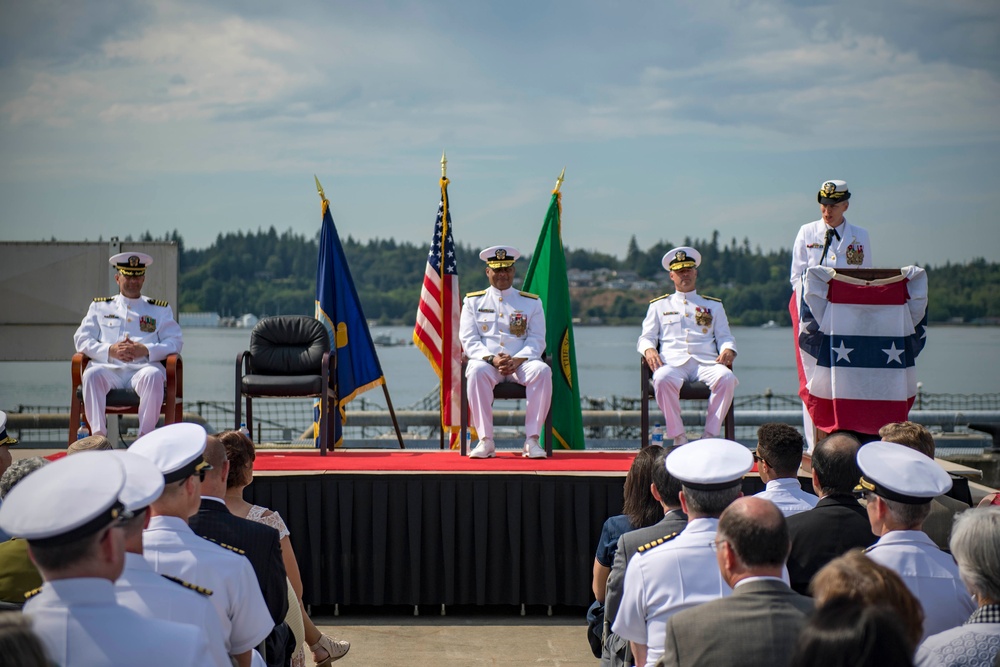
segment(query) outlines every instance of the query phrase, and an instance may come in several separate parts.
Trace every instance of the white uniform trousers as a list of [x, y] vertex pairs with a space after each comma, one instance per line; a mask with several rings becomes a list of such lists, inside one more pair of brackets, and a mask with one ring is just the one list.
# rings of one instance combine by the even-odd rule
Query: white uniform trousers
[[526, 387], [525, 426], [526, 437], [540, 436], [542, 426], [549, 409], [552, 394], [551, 369], [543, 360], [526, 360], [511, 376], [504, 376], [493, 366], [481, 360], [469, 360], [466, 373], [468, 398], [471, 421], [480, 439], [493, 439], [493, 420], [492, 407], [494, 387], [501, 382], [516, 382]]
[[158, 421], [163, 400], [166, 375], [165, 370], [158, 364], [150, 364], [137, 368], [130, 366], [115, 367], [109, 365], [90, 363], [83, 372], [82, 381], [82, 389], [85, 411], [92, 434], [107, 435], [107, 429], [105, 412], [108, 391], [115, 388], [125, 388], [131, 386], [139, 396], [140, 401], [138, 413], [139, 423], [139, 437], [154, 430]]
[[663, 365], [653, 373], [653, 383], [656, 401], [664, 415], [666, 427], [666, 436], [672, 439], [682, 435], [685, 431], [682, 419], [679, 395], [683, 382], [700, 380], [708, 385], [711, 391], [705, 425], [705, 436], [717, 437], [720, 432], [720, 426], [729, 410], [738, 381], [734, 373], [723, 364], [702, 364], [693, 358], [679, 366]]

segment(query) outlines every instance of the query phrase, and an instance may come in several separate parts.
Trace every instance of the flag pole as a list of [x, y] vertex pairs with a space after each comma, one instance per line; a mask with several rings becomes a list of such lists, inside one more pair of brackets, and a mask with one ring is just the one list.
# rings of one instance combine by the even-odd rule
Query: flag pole
[[[439, 450], [444, 450], [445, 446], [445, 427], [444, 420], [445, 400], [443, 376], [439, 378], [439, 411], [441, 418], [439, 445]], [[446, 153], [443, 149], [441, 160], [441, 177], [442, 181], [447, 180], [447, 162]], [[443, 295], [442, 296], [442, 312], [444, 312]]]
[[[320, 455], [325, 457], [329, 448], [329, 440], [336, 437], [336, 424], [330, 424], [331, 415], [336, 415], [339, 408], [339, 383], [337, 367], [337, 351], [336, 340], [332, 340], [331, 345], [330, 358], [330, 376], [333, 382], [333, 406], [326, 405], [328, 412], [326, 416], [327, 429], [325, 434], [321, 434], [321, 451]], [[318, 194], [321, 200], [321, 206], [330, 206], [323, 188], [318, 180], [318, 176], [314, 174], [314, 178]], [[325, 400], [321, 401], [321, 416], [324, 403], [328, 403], [330, 397], [324, 396]], [[330, 389], [327, 387], [323, 390], [328, 394]]]
[[557, 180], [554, 190], [553, 189], [553, 194], [559, 194], [561, 186], [564, 181], [565, 172], [566, 168], [564, 167], [560, 175]]

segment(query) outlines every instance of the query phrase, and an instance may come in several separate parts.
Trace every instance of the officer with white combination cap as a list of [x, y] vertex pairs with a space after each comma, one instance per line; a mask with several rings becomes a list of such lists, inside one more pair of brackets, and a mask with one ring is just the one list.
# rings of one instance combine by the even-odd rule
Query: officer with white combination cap
[[75, 349], [92, 360], [83, 371], [82, 388], [85, 414], [92, 434], [107, 435], [105, 411], [107, 395], [110, 389], [132, 387], [139, 396], [139, 437], [150, 432], [156, 427], [162, 405], [166, 375], [162, 362], [171, 354], [180, 353], [182, 346], [182, 332], [167, 302], [143, 296], [141, 292], [146, 270], [153, 262], [152, 257], [142, 252], [126, 252], [113, 255], [108, 262], [116, 269], [115, 280], [119, 287], [119, 295], [94, 299], [74, 336]]
[[208, 646], [204, 630], [191, 625], [144, 618], [116, 602], [113, 583], [123, 570], [124, 546], [121, 523], [131, 517], [119, 497], [126, 479], [123, 464], [111, 452], [84, 452], [41, 468], [24, 478], [10, 491], [0, 511], [0, 526], [12, 534], [27, 540], [32, 557], [44, 579], [42, 590], [28, 599], [23, 610], [44, 645], [51, 661], [64, 667], [108, 665], [214, 665], [207, 656]]
[[537, 295], [513, 289], [514, 265], [520, 254], [516, 248], [505, 246], [492, 246], [480, 252], [490, 283], [489, 289], [466, 294], [461, 314], [460, 338], [464, 352], [469, 360], [466, 373], [471, 421], [477, 431], [479, 442], [468, 455], [472, 458], [489, 458], [495, 456], [492, 407], [493, 389], [499, 382], [516, 382], [526, 387], [525, 440], [522, 457], [545, 458], [546, 454], [539, 442], [541, 428], [549, 409], [552, 395], [551, 368], [541, 359], [546, 343], [545, 318], [541, 301]]
[[125, 568], [115, 584], [115, 594], [119, 603], [146, 618], [166, 620], [193, 625], [203, 629], [208, 637], [210, 656], [215, 667], [231, 667], [232, 663], [226, 650], [224, 640], [225, 634], [219, 617], [210, 600], [212, 591], [171, 576], [157, 574], [143, 557], [143, 531], [149, 521], [149, 506], [162, 495], [165, 484], [163, 474], [151, 460], [129, 451], [117, 450], [112, 453], [125, 465], [126, 483], [118, 497], [133, 517], [125, 522], [122, 529], [125, 536]]
[[731, 589], [719, 571], [714, 550], [719, 516], [728, 505], [741, 496], [742, 478], [753, 467], [753, 456], [747, 448], [733, 441], [722, 439], [705, 439], [696, 447], [683, 447], [673, 450], [666, 458], [667, 471], [683, 485], [680, 497], [682, 509], [688, 516], [688, 523], [682, 532], [668, 534], [641, 547], [627, 565], [621, 603], [612, 628], [613, 632], [630, 641], [636, 665], [653, 666], [664, 652], [667, 620], [675, 613], [698, 604], [730, 595]]
[[934, 460], [922, 453], [900, 444], [881, 441], [863, 445], [856, 456], [862, 475], [860, 486], [867, 500], [867, 510], [873, 533], [879, 537], [878, 541], [866, 550], [868, 557], [896, 572], [925, 609], [924, 638], [963, 624], [977, 607], [959, 576], [958, 568], [950, 554], [941, 550], [920, 528], [931, 510], [931, 500], [951, 489], [952, 479]]
[[703, 381], [711, 390], [705, 424], [704, 438], [716, 438], [720, 433], [721, 425], [730, 407], [738, 381], [731, 369], [737, 352], [723, 304], [719, 299], [699, 294], [696, 289], [697, 269], [701, 262], [701, 254], [693, 248], [681, 246], [666, 253], [661, 262], [676, 287], [676, 292], [653, 299], [650, 303], [637, 344], [637, 350], [651, 370], [656, 401], [664, 416], [668, 436], [678, 446], [688, 442], [681, 414], [679, 394], [684, 381]]
[[[13, 460], [9, 450], [10, 446], [17, 444], [18, 440], [9, 435], [6, 428], [7, 420], [6, 412], [0, 411], [0, 476], [7, 470]], [[11, 538], [0, 528], [0, 542], [3, 542]]]
[[250, 562], [244, 555], [222, 545], [213, 543], [195, 534], [187, 523], [189, 517], [197, 512], [201, 501], [201, 476], [212, 467], [203, 458], [207, 436], [204, 427], [189, 423], [175, 423], [160, 428], [135, 441], [128, 451], [151, 460], [164, 476], [165, 490], [150, 506], [151, 518], [143, 536], [143, 557], [156, 573], [173, 576], [213, 592], [210, 599], [220, 619], [227, 653], [235, 657], [239, 665], [249, 665], [255, 654], [253, 650], [270, 632], [274, 626]]

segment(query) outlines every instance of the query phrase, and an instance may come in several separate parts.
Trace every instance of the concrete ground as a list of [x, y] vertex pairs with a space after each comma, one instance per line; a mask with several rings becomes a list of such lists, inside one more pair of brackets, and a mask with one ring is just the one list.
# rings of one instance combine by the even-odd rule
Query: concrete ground
[[[365, 665], [421, 667], [524, 666], [555, 667], [594, 667], [599, 661], [593, 657], [586, 639], [586, 625], [584, 617], [533, 615], [444, 616], [428, 614], [422, 610], [422, 616], [354, 616], [350, 615], [314, 617], [314, 621], [324, 634], [351, 642], [351, 650], [344, 658], [336, 662], [336, 666]], [[307, 654], [307, 665], [312, 665], [311, 657]]]

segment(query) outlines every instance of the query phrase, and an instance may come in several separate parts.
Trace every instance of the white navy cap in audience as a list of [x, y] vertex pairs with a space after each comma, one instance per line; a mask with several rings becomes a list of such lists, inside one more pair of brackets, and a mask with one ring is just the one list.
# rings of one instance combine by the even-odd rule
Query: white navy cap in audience
[[159, 468], [167, 484], [185, 479], [190, 476], [211, 470], [212, 466], [203, 460], [203, 455], [206, 445], [207, 433], [201, 425], [189, 423], [174, 423], [157, 429], [139, 438], [127, 450], [150, 460]]
[[883, 498], [909, 504], [924, 504], [950, 490], [952, 486], [951, 477], [937, 462], [924, 454], [903, 445], [884, 441], [866, 443], [858, 450], [857, 463], [862, 472], [861, 489], [870, 491]]
[[15, 445], [19, 441], [9, 435], [6, 428], [7, 420], [6, 412], [0, 411], [0, 446], [5, 445]]
[[125, 484], [118, 497], [127, 510], [134, 513], [146, 508], [159, 498], [163, 491], [165, 484], [164, 477], [155, 463], [149, 459], [129, 451], [121, 450], [111, 452], [123, 463], [126, 474]]
[[119, 495], [125, 483], [125, 468], [111, 452], [83, 452], [42, 467], [26, 476], [11, 489], [0, 506], [0, 528], [11, 535], [26, 539], [32, 544], [43, 546], [56, 546], [74, 541], [95, 533], [114, 522], [132, 516], [125, 509]]
[[509, 246], [497, 245], [482, 250], [479, 256], [481, 260], [485, 261], [489, 267], [494, 269], [512, 266], [520, 256], [519, 252], [516, 248]]
[[115, 255], [109, 258], [109, 263], [119, 271], [122, 275], [129, 276], [141, 276], [145, 274], [145, 270], [153, 263], [153, 259], [150, 255], [140, 252], [123, 252]]
[[710, 438], [693, 442], [675, 449], [666, 457], [666, 467], [671, 476], [681, 481], [684, 486], [697, 490], [718, 490], [732, 487], [740, 483], [744, 475], [753, 468], [753, 456], [749, 449], [737, 442], [720, 438]]
[[701, 255], [696, 249], [689, 247], [678, 247], [667, 252], [663, 257], [661, 263], [666, 270], [671, 271], [689, 268], [695, 268], [699, 266], [701, 262]]

